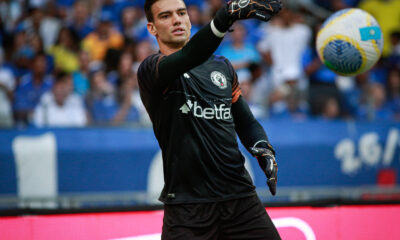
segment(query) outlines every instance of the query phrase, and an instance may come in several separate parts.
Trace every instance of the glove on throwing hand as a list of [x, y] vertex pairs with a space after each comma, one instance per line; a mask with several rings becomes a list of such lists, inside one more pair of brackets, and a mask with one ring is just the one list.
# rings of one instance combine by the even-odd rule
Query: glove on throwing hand
[[233, 20], [236, 20], [252, 18], [256, 18], [263, 21], [268, 21], [281, 10], [282, 4], [280, 0], [233, 0], [228, 2], [227, 9]]
[[267, 184], [272, 195], [276, 195], [277, 174], [278, 169], [277, 164], [275, 160], [275, 156], [274, 152], [267, 148], [261, 148], [253, 147], [255, 148], [250, 148], [250, 150], [253, 156], [256, 157], [260, 166], [264, 172], [267, 178]]

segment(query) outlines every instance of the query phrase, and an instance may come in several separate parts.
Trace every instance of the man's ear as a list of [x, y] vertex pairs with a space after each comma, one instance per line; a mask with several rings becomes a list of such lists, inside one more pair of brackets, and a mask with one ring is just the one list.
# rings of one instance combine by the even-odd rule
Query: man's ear
[[150, 34], [153, 34], [151, 35], [156, 36], [157, 32], [157, 30], [153, 22], [148, 22], [147, 24], [147, 28]]

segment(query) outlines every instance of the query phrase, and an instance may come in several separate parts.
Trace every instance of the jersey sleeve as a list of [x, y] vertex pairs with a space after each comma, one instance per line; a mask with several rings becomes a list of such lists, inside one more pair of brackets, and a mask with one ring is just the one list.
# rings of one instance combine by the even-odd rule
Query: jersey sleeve
[[238, 78], [236, 72], [234, 72], [234, 76], [232, 84], [232, 103], [238, 102], [237, 101], [241, 95], [241, 90], [238, 82]]
[[241, 91], [240, 86], [238, 81], [238, 77], [237, 74], [232, 65], [228, 59], [224, 58], [225, 62], [227, 65], [230, 73], [232, 77], [232, 103], [236, 103], [241, 95]]
[[148, 57], [140, 64], [137, 75], [140, 89], [145, 91], [147, 92], [162, 91], [162, 84], [160, 83], [160, 79], [158, 75], [158, 70], [161, 59], [165, 56], [160, 53], [156, 54], [155, 54]]

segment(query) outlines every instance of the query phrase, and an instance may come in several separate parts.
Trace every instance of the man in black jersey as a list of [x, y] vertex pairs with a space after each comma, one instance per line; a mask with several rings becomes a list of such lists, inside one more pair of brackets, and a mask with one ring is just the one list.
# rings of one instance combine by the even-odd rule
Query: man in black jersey
[[244, 158], [239, 150], [236, 135], [238, 135], [242, 143], [257, 159], [267, 178], [267, 183], [272, 194], [276, 194], [277, 166], [275, 160], [275, 153], [262, 127], [254, 118], [247, 104], [242, 98], [236, 74], [230, 62], [223, 57], [212, 55], [235, 20], [251, 18], [267, 21], [281, 9], [280, 0], [233, 0], [217, 12], [216, 17], [189, 40], [191, 24], [183, 0], [146, 0], [144, 7], [148, 21], [148, 31], [156, 37], [161, 51], [145, 59], [139, 67], [138, 76], [141, 97], [152, 122], [155, 135], [162, 151], [165, 184], [159, 200], [164, 203], [164, 214], [162, 239], [182, 239], [186, 240], [199, 239], [280, 239], [279, 234], [256, 194], [254, 185], [244, 166]]

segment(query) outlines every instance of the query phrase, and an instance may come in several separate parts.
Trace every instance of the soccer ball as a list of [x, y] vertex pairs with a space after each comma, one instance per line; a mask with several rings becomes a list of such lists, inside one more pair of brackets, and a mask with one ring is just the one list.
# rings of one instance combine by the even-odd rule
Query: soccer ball
[[325, 21], [318, 33], [316, 41], [316, 48], [321, 61], [330, 69], [340, 75], [347, 76], [353, 76], [363, 73], [368, 70], [377, 62], [381, 55], [383, 46], [383, 35], [378, 23], [370, 14], [360, 9], [355, 8], [351, 8], [336, 12]]

